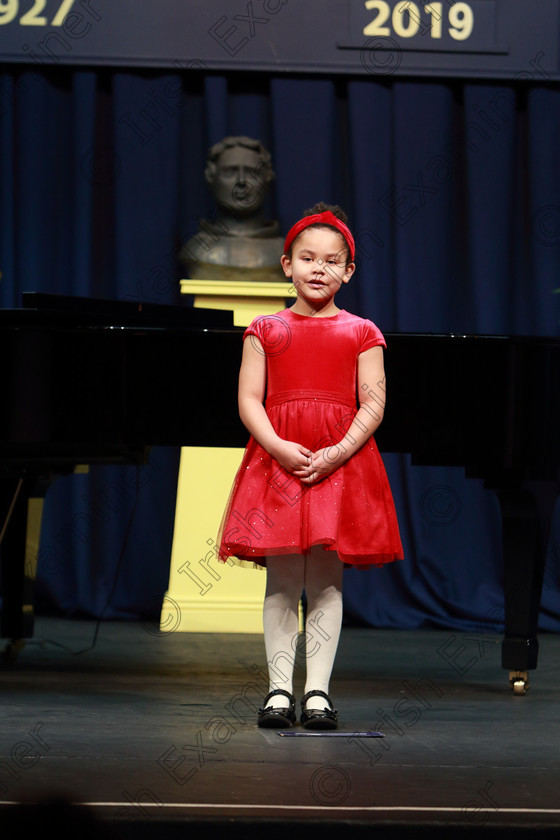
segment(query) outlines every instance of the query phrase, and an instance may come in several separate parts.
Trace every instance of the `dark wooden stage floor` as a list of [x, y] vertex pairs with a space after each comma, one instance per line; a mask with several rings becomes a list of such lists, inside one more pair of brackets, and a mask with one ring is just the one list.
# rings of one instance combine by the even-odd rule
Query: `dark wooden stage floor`
[[[13, 664], [4, 664], [1, 671], [0, 829], [42, 831], [47, 824], [75, 831], [78, 837], [172, 838], [200, 832], [212, 835], [228, 831], [228, 837], [333, 837], [343, 831], [377, 837], [504, 835], [508, 837], [551, 836], [560, 830], [560, 636], [542, 635], [538, 670], [531, 673], [531, 686], [526, 696], [514, 696], [500, 664], [500, 637], [427, 630], [413, 632], [344, 628], [330, 691], [340, 711], [342, 737], [283, 736], [256, 728], [255, 708], [265, 691], [266, 661], [262, 636], [160, 633], [155, 626], [112, 622], [101, 624], [94, 648], [84, 652], [94, 641], [95, 623], [38, 618], [34, 635]], [[358, 737], [357, 732], [381, 730], [384, 739]], [[297, 694], [301, 696], [303, 667], [297, 674]]]

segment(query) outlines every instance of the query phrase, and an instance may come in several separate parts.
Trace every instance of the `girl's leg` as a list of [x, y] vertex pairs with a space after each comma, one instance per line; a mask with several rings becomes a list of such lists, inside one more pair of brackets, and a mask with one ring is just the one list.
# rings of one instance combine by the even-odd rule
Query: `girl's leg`
[[[325, 551], [322, 546], [315, 546], [305, 560], [305, 575], [304, 584], [307, 600], [306, 633], [306, 674], [305, 693], [311, 690], [321, 690], [328, 694], [331, 675], [340, 635], [342, 620], [342, 597], [343, 565], [335, 552]], [[305, 705], [306, 709], [322, 708], [323, 704], [319, 698], [313, 697]]]
[[[299, 605], [303, 591], [305, 560], [301, 555], [267, 556], [266, 565], [267, 578], [263, 612], [263, 626], [270, 685], [269, 690], [283, 689], [293, 695], [293, 674], [299, 626]], [[278, 694], [273, 701], [274, 707], [287, 708], [289, 704], [288, 698]]]

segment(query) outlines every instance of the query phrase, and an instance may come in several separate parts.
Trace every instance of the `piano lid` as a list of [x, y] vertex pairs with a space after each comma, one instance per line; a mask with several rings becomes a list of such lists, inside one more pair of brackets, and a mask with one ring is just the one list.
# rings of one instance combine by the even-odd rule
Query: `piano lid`
[[41, 321], [44, 317], [67, 324], [71, 322], [92, 324], [113, 323], [128, 326], [155, 326], [192, 327], [226, 329], [234, 327], [234, 312], [229, 310], [197, 308], [187, 305], [173, 305], [139, 301], [95, 298], [44, 293], [40, 292], [23, 292], [22, 297], [22, 309], [0, 310], [0, 317], [3, 322], [17, 320], [18, 316], [25, 319]]

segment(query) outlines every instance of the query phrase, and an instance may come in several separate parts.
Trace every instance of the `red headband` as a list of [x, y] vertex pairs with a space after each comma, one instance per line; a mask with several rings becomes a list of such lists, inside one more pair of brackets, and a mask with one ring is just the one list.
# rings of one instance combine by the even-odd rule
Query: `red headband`
[[303, 217], [291, 228], [286, 237], [284, 245], [284, 253], [287, 254], [296, 237], [306, 228], [317, 223], [325, 224], [334, 227], [341, 233], [348, 245], [350, 256], [350, 260], [353, 261], [355, 254], [355, 246], [354, 239], [348, 227], [330, 211]]

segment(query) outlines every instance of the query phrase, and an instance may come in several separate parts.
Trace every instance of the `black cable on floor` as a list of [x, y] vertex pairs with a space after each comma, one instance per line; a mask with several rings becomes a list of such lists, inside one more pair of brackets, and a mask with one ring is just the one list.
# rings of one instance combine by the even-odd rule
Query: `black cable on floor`
[[96, 619], [96, 624], [92, 643], [88, 647], [78, 650], [73, 650], [61, 643], [48, 639], [34, 643], [42, 646], [50, 644], [60, 648], [73, 655], [81, 655], [94, 649], [96, 645], [101, 623], [104, 615], [110, 604], [115, 591], [121, 569], [128, 544], [130, 533], [135, 517], [139, 499], [140, 479], [140, 465], [136, 466], [136, 481], [134, 501], [125, 531], [125, 533], [119, 556], [111, 589], [102, 610], [100, 614]]

